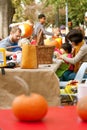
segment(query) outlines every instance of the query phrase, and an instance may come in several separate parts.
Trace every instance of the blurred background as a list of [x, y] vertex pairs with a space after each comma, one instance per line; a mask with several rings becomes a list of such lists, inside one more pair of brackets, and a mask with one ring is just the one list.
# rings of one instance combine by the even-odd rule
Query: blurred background
[[47, 19], [46, 22], [46, 26], [52, 25], [54, 27], [59, 27], [61, 25], [65, 25], [69, 27], [69, 28], [81, 25], [82, 27], [84, 24], [84, 15], [87, 10], [87, 0], [53, 0], [0, 0], [0, 37], [4, 38], [5, 37], [8, 35], [9, 31], [9, 24], [11, 23], [20, 22], [30, 19], [28, 20], [32, 20], [34, 23], [38, 20], [37, 19], [38, 14], [43, 13], [45, 14]]

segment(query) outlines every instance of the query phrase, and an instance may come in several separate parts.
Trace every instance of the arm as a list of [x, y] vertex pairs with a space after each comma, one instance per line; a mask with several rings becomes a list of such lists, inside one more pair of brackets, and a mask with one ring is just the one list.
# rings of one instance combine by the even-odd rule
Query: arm
[[10, 56], [14, 54], [15, 52], [6, 51], [6, 56]]
[[39, 23], [36, 25], [35, 32], [36, 35], [40, 30], [40, 28], [43, 32], [43, 34], [48, 35], [54, 36], [55, 35], [51, 32], [46, 31], [43, 25]]
[[[0, 46], [0, 48], [5, 48], [6, 52], [6, 56], [10, 56], [14, 54], [16, 52], [9, 51], [6, 49], [10, 48], [8, 49], [12, 48], [12, 46], [8, 47], [7, 47], [3, 44], [3, 46]], [[17, 46], [16, 45], [16, 47], [17, 47]]]
[[52, 36], [53, 36], [55, 35], [51, 32], [49, 32], [44, 29], [44, 34]]
[[44, 27], [42, 26], [41, 28], [44, 34], [47, 35], [53, 36], [55, 35], [51, 32], [46, 31]]
[[69, 57], [62, 56], [62, 59], [66, 61], [67, 62], [72, 63], [70, 64], [75, 64], [81, 60], [86, 54], [87, 56], [87, 45], [86, 45], [82, 47], [81, 47], [79, 51], [76, 56], [72, 58], [67, 58]]

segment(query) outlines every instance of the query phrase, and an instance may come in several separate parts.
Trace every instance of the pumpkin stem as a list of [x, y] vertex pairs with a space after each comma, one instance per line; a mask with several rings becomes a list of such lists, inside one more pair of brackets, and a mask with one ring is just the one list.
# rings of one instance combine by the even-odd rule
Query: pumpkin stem
[[14, 77], [16, 80], [22, 87], [23, 88], [26, 90], [26, 95], [30, 95], [29, 86], [25, 80], [18, 76], [14, 76]]

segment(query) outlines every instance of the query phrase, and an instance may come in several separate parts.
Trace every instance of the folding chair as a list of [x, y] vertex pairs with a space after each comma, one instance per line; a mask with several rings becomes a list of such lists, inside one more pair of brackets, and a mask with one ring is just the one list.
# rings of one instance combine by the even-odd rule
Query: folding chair
[[[82, 63], [82, 64], [79, 69], [74, 79], [75, 80], [80, 81], [78, 82], [82, 82], [84, 75], [87, 69], [87, 62], [86, 62]], [[60, 82], [60, 87], [65, 87], [68, 82], [69, 81], [60, 81], [59, 84]], [[86, 79], [85, 78], [85, 80], [86, 80]]]

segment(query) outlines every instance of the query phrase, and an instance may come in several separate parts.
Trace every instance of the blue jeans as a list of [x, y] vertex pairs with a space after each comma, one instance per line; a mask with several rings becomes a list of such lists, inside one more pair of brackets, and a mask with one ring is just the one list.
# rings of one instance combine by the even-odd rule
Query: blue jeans
[[67, 81], [71, 80], [75, 80], [74, 79], [76, 75], [76, 74], [77, 73], [73, 72], [69, 74], [67, 78]]
[[[74, 79], [76, 75], [76, 73], [70, 70], [67, 70], [67, 72], [66, 70], [60, 79], [61, 81], [65, 81], [74, 80]], [[83, 77], [83, 78], [87, 78], [87, 74], [86, 73]]]
[[[60, 78], [60, 81], [67, 81], [72, 79], [69, 79], [69, 75], [73, 73], [74, 72], [70, 70], [66, 70]], [[75, 75], [72, 75], [71, 78], [74, 79]]]

